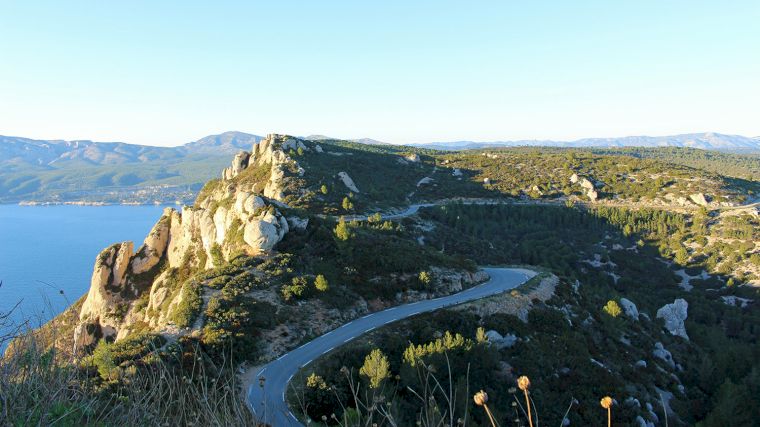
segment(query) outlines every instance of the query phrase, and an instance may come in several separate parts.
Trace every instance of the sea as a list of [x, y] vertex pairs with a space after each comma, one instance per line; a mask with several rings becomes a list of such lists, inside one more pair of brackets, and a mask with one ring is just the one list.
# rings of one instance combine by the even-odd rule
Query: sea
[[[29, 322], [30, 326], [36, 327], [58, 314], [88, 291], [95, 260], [101, 250], [116, 242], [134, 241], [136, 250], [161, 215], [164, 206], [134, 206], [128, 205], [94, 206], [56, 205], [48, 206], [24, 206], [7, 204], [0, 206], [0, 312], [0, 336], [11, 327], [7, 323]], [[2, 316], [10, 312], [11, 316], [3, 321]]]

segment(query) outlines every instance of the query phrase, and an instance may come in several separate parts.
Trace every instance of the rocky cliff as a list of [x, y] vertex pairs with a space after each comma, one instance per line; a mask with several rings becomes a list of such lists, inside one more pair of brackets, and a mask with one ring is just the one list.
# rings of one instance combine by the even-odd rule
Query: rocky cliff
[[158, 331], [176, 329], [182, 325], [182, 313], [189, 304], [196, 304], [199, 299], [199, 286], [188, 279], [189, 273], [216, 267], [237, 254], [255, 255], [271, 251], [292, 226], [304, 227], [307, 220], [293, 216], [290, 224], [283, 213], [287, 177], [302, 175], [304, 170], [286, 153], [290, 150], [312, 150], [302, 141], [279, 135], [271, 135], [252, 147], [252, 152], [240, 152], [223, 172], [221, 180], [210, 181], [200, 193], [194, 206], [186, 206], [180, 211], [168, 207], [137, 251], [132, 242], [117, 243], [102, 251], [96, 259], [90, 289], [79, 313], [79, 321], [74, 334], [74, 352], [89, 348], [100, 339], [117, 340], [137, 329], [148, 329]]

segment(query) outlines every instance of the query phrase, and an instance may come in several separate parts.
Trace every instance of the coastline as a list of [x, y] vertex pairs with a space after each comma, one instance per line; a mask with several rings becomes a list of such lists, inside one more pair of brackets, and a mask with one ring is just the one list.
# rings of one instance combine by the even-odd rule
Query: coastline
[[63, 205], [74, 206], [181, 206], [187, 203], [180, 201], [169, 202], [165, 201], [143, 202], [113, 202], [79, 201], [20, 201], [16, 203], [11, 202], [6, 204], [22, 206], [59, 206]]

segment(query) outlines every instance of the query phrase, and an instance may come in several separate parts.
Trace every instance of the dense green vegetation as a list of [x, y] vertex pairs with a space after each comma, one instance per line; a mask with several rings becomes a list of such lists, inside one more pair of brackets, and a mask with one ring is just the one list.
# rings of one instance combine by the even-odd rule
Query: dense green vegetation
[[689, 148], [670, 147], [654, 148], [632, 147], [630, 148], [617, 148], [589, 149], [593, 154], [608, 155], [621, 155], [662, 160], [667, 162], [686, 166], [707, 171], [725, 176], [760, 182], [760, 155], [754, 154], [737, 154]]
[[[491, 407], [499, 420], [513, 419], [511, 390], [517, 375], [528, 375], [533, 382], [532, 393], [544, 422], [559, 423], [572, 397], [579, 401], [568, 416], [574, 426], [602, 424], [604, 414], [597, 409], [601, 393], [616, 397], [615, 419], [624, 424], [647, 411], [623, 402], [629, 396], [652, 403], [659, 417], [663, 417], [657, 389], [674, 393], [671, 405], [682, 421], [690, 425], [702, 419], [705, 426], [723, 425], [725, 408], [736, 408], [737, 424], [750, 425], [760, 403], [754, 397], [760, 389], [760, 374], [756, 366], [760, 315], [755, 308], [741, 309], [724, 304], [720, 296], [731, 295], [758, 298], [756, 289], [721, 287], [721, 278], [698, 283], [689, 294], [679, 289], [672, 269], [660, 260], [662, 239], [691, 227], [686, 216], [651, 210], [600, 209], [589, 211], [560, 207], [451, 205], [423, 210], [420, 217], [437, 225], [425, 242], [447, 253], [469, 254], [484, 263], [529, 263], [549, 268], [562, 279], [552, 299], [532, 309], [525, 324], [514, 316], [499, 313], [482, 317], [458, 310], [425, 315], [374, 334], [359, 344], [341, 350], [311, 369], [334, 391], [332, 398], [318, 388], [304, 387], [308, 414], [318, 421], [321, 414], [343, 413], [339, 405], [353, 400], [343, 366], [356, 373], [372, 349], [380, 348], [390, 362], [390, 374], [377, 393], [390, 402], [399, 425], [414, 424], [422, 407], [413, 392], [420, 393], [430, 379], [424, 366], [435, 366], [433, 372], [444, 391], [449, 389], [448, 369], [458, 400], [457, 416], [463, 416], [473, 390], [485, 389], [492, 400]], [[663, 331], [661, 320], [654, 318], [658, 307], [683, 297], [689, 302], [689, 316], [686, 322], [690, 342]], [[476, 340], [478, 327], [516, 335], [520, 339], [512, 348], [498, 348]], [[656, 341], [664, 344], [682, 371], [651, 355]], [[642, 315], [636, 320], [620, 313], [619, 299], [623, 297], [635, 302]], [[484, 423], [484, 414], [470, 411], [471, 422]], [[434, 399], [440, 413], [448, 407], [440, 395]], [[731, 400], [729, 391], [744, 396], [741, 404]], [[589, 264], [599, 254], [600, 267]], [[636, 367], [637, 360], [645, 360], [646, 367]], [[367, 381], [365, 377], [354, 375], [353, 381]]]

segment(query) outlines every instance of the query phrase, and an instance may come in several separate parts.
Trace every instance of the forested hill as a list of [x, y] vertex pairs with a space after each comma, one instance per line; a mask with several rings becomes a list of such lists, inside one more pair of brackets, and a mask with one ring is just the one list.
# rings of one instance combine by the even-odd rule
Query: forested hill
[[629, 148], [619, 148], [591, 149], [592, 153], [599, 154], [626, 155], [642, 158], [652, 158], [707, 171], [729, 177], [760, 181], [760, 152], [744, 154], [739, 154], [704, 150], [700, 149], [668, 147], [654, 148], [633, 147]]
[[663, 147], [681, 147], [741, 153], [760, 153], [760, 137], [748, 137], [737, 135], [730, 135], [711, 132], [663, 136], [637, 136], [602, 138], [588, 138], [571, 141], [539, 140], [496, 141], [484, 142], [467, 141], [439, 142], [427, 144], [414, 144], [419, 146], [426, 145], [432, 148], [449, 150], [474, 149], [517, 146], [580, 148], [594, 147], [598, 148], [619, 147], [644, 147], [648, 148]]

